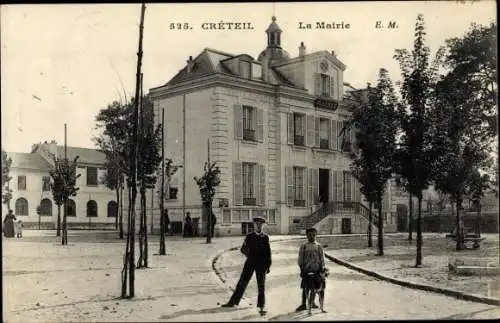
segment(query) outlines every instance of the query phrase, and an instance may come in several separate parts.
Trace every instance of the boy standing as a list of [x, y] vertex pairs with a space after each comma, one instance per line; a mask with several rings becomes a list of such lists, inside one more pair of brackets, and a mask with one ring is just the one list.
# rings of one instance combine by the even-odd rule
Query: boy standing
[[22, 238], [23, 229], [23, 225], [22, 220], [19, 219], [15, 224], [16, 234], [17, 238]]
[[[307, 297], [305, 289], [307, 282], [306, 278], [307, 273], [313, 272], [318, 274], [318, 277], [325, 269], [325, 265], [324, 254], [322, 246], [316, 241], [317, 230], [314, 228], [310, 228], [306, 230], [306, 233], [308, 241], [301, 246], [299, 250], [298, 263], [300, 270], [300, 274], [302, 279], [301, 283], [302, 293], [302, 301], [301, 306], [297, 307], [296, 311], [301, 311], [306, 309], [306, 297]], [[317, 308], [318, 306], [313, 303], [312, 307]]]

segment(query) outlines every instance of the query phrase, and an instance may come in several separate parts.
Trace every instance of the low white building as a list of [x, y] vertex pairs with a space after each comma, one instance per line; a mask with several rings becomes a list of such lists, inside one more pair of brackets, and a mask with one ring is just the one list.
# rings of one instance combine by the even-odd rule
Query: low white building
[[[57, 223], [57, 208], [50, 190], [50, 178], [49, 171], [53, 168], [54, 162], [51, 154], [60, 158], [64, 157], [64, 146], [57, 145], [56, 141], [34, 144], [30, 153], [23, 153], [7, 152], [8, 157], [12, 158], [9, 187], [12, 191], [12, 198], [9, 205], [16, 217], [24, 222], [26, 227], [38, 228], [39, 223], [41, 228], [54, 229]], [[67, 158], [72, 160], [79, 155], [77, 173], [81, 175], [77, 182], [79, 189], [77, 196], [70, 198], [68, 205], [68, 228], [97, 229], [114, 228], [117, 211], [117, 206], [115, 192], [105, 187], [102, 181], [105, 171], [104, 167], [105, 155], [94, 149], [74, 147], [67, 147]], [[37, 214], [37, 207], [40, 207], [40, 214]], [[61, 220], [63, 212], [61, 207]]]

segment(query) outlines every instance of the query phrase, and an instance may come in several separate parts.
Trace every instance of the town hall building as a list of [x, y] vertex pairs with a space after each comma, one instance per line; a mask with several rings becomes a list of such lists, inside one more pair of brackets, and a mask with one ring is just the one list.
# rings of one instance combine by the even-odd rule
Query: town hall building
[[[358, 97], [361, 93], [344, 81], [345, 66], [332, 50], [307, 53], [305, 43], [300, 43], [297, 57], [292, 57], [282, 46], [282, 31], [273, 16], [267, 31], [267, 46], [256, 59], [247, 54], [231, 54], [217, 50], [206, 48], [194, 58], [190, 55], [186, 65], [164, 85], [150, 89], [149, 95], [154, 104], [155, 124], [165, 123], [164, 146], [167, 158], [171, 158], [177, 166], [182, 166], [169, 183], [169, 199], [165, 202], [171, 221], [182, 221], [188, 211], [202, 229], [200, 191], [193, 177], [203, 175], [205, 161], [215, 162], [221, 171], [221, 181], [214, 198], [214, 212], [217, 218], [216, 232], [220, 235], [241, 235], [251, 230], [252, 217], [263, 216], [268, 220], [266, 230], [270, 233], [299, 233], [312, 224], [322, 233], [366, 233], [368, 224], [366, 206], [359, 190], [359, 182], [350, 174], [348, 152], [354, 144], [353, 131], [342, 131], [353, 110], [358, 107]], [[396, 221], [389, 190], [384, 199], [382, 208], [386, 232], [395, 231]]]

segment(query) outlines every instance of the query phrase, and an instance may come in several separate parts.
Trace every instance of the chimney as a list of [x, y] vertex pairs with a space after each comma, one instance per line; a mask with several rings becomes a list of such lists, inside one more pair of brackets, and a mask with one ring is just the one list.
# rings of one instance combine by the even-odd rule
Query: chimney
[[335, 53], [334, 49], [333, 51], [332, 49], [331, 54], [332, 56], [336, 56]]
[[302, 57], [306, 55], [306, 47], [305, 47], [303, 42], [301, 42], [299, 49], [299, 57]]
[[187, 71], [189, 74], [192, 70], [194, 66], [194, 62], [191, 55], [190, 57], [189, 55], [189, 60], [187, 62]]

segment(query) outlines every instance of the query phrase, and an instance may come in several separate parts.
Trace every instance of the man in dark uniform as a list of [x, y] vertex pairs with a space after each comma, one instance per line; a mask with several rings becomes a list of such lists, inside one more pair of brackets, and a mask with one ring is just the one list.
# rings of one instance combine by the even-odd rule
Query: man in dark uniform
[[269, 240], [269, 236], [262, 231], [263, 224], [265, 223], [265, 219], [261, 217], [257, 217], [253, 219], [255, 229], [253, 233], [248, 233], [240, 250], [247, 257], [241, 275], [234, 292], [230, 299], [227, 303], [222, 305], [222, 307], [231, 307], [238, 305], [252, 276], [254, 271], [255, 271], [258, 288], [258, 299], [257, 306], [260, 310], [260, 314], [263, 315], [268, 312], [265, 309], [265, 284], [266, 274], [270, 272], [271, 260], [271, 252]]

